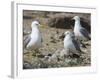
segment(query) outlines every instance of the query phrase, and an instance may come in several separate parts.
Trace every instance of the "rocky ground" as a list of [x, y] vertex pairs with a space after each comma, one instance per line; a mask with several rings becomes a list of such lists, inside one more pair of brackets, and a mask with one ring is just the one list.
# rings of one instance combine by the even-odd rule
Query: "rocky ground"
[[81, 54], [80, 57], [76, 56], [77, 55], [70, 56], [66, 54], [66, 52], [63, 47], [63, 33], [68, 30], [73, 30], [73, 21], [71, 21], [71, 18], [76, 15], [80, 16], [82, 18], [83, 22], [82, 21], [83, 26], [85, 26], [87, 25], [86, 29], [90, 32], [90, 14], [74, 13], [56, 13], [50, 12], [52, 13], [46, 12], [29, 11], [24, 11], [23, 24], [23, 36], [28, 35], [31, 31], [31, 22], [34, 20], [38, 20], [43, 25], [40, 28], [41, 33], [43, 38], [42, 46], [39, 50], [39, 52], [31, 51], [26, 52], [28, 53], [23, 53], [23, 68], [26, 69], [43, 68], [48, 68], [63, 67], [67, 67], [84, 66], [90, 66], [91, 64], [91, 41], [86, 41], [82, 42], [87, 46], [85, 47], [81, 47], [81, 48], [84, 53]]

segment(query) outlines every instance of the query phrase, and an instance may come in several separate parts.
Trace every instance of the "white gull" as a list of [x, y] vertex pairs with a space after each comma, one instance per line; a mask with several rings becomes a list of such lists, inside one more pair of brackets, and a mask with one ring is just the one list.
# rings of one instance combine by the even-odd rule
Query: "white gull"
[[74, 29], [74, 33], [77, 39], [82, 40], [90, 40], [91, 39], [90, 36], [89, 32], [84, 28], [82, 26], [80, 22], [80, 17], [78, 16], [74, 16], [73, 18], [75, 21]]
[[35, 50], [40, 48], [42, 44], [42, 37], [38, 27], [40, 26], [39, 22], [37, 21], [33, 21], [31, 25], [32, 30], [30, 35], [27, 36], [24, 40], [24, 48], [28, 49]]
[[74, 54], [78, 54], [78, 53], [82, 52], [80, 48], [80, 46], [75, 38], [73, 33], [69, 31], [66, 31], [65, 33], [64, 44], [64, 48], [67, 52], [68, 50], [68, 53]]

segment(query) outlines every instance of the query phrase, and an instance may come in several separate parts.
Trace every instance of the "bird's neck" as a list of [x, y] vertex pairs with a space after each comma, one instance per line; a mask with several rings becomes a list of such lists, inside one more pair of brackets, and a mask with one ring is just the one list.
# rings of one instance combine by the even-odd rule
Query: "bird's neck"
[[32, 30], [31, 34], [39, 33], [39, 30], [37, 26], [34, 26], [33, 28], [32, 26]]
[[65, 40], [71, 40], [71, 36], [70, 35], [66, 35], [68, 36], [65, 36]]
[[75, 23], [75, 28], [80, 28], [81, 27], [80, 20], [76, 20]]

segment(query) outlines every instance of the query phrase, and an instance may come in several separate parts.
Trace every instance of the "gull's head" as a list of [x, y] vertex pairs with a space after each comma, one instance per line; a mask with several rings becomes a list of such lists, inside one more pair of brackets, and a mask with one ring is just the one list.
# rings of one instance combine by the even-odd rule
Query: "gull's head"
[[38, 21], [33, 21], [31, 25], [32, 29], [34, 27], [39, 27], [40, 25]]
[[75, 37], [74, 32], [68, 31], [67, 30], [64, 34], [65, 36], [69, 36], [73, 38]]
[[70, 34], [70, 31], [66, 31], [64, 34], [65, 36]]
[[76, 20], [80, 20], [80, 17], [79, 16], [75, 16], [71, 19]]

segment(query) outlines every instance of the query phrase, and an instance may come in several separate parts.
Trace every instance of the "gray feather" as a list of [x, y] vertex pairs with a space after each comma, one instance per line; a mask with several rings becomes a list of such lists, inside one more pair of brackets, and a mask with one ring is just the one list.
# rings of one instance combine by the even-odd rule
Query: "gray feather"
[[24, 47], [25, 49], [28, 43], [29, 43], [31, 39], [30, 35], [24, 37], [24, 43], [23, 41]]
[[80, 30], [80, 31], [84, 37], [86, 37], [89, 41], [91, 39], [87, 30], [83, 28], [81, 29]]
[[79, 46], [78, 42], [74, 39], [72, 39], [72, 41], [76, 49], [77, 50], [81, 52], [80, 46]]

